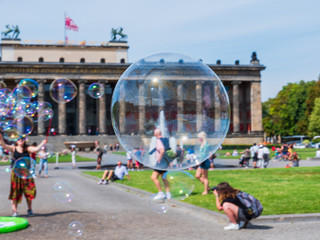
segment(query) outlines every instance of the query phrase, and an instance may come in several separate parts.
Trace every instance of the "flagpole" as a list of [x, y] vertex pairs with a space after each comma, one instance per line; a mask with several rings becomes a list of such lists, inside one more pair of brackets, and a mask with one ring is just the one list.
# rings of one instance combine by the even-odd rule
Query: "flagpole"
[[64, 32], [65, 46], [67, 44], [66, 35], [66, 13], [65, 11], [64, 18]]

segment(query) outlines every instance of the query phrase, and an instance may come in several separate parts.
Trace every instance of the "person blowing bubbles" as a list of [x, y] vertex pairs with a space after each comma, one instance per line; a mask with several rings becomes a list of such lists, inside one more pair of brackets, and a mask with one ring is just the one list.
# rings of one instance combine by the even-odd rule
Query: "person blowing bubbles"
[[[17, 218], [18, 214], [17, 211], [18, 203], [21, 203], [23, 194], [25, 195], [28, 207], [27, 213], [29, 217], [33, 216], [32, 205], [32, 201], [36, 196], [36, 188], [34, 178], [25, 179], [18, 177], [15, 173], [13, 168], [11, 174], [11, 176], [9, 200], [11, 200], [11, 205], [13, 213], [12, 216]], [[16, 142], [15, 145], [9, 145], [4, 142], [2, 134], [0, 134], [0, 143], [2, 147], [6, 150], [11, 152], [13, 157], [11, 164], [11, 169], [17, 160], [24, 157], [29, 158], [31, 153], [37, 152], [48, 142], [44, 140], [37, 146], [29, 146], [27, 145], [24, 137], [20, 137]]]

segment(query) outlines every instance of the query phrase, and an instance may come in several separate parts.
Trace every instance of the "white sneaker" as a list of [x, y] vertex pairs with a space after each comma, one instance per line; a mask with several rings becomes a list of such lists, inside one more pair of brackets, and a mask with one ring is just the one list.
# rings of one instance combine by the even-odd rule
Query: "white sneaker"
[[18, 213], [16, 212], [15, 211], [12, 215], [12, 217], [18, 217]]
[[157, 192], [159, 193], [152, 199], [157, 200], [162, 200], [166, 198], [166, 196], [162, 190], [161, 192]]
[[224, 227], [224, 230], [239, 230], [239, 224], [230, 223], [228, 226]]
[[171, 199], [172, 197], [170, 192], [166, 192], [166, 199]]
[[101, 185], [104, 184], [104, 180], [101, 180], [96, 183]]

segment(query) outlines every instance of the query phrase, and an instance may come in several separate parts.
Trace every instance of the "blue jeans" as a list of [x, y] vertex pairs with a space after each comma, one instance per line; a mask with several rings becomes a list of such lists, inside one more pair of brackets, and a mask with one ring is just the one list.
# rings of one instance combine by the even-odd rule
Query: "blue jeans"
[[41, 173], [43, 165], [44, 166], [45, 174], [46, 175], [48, 175], [48, 164], [47, 159], [40, 159], [39, 170], [39, 176]]

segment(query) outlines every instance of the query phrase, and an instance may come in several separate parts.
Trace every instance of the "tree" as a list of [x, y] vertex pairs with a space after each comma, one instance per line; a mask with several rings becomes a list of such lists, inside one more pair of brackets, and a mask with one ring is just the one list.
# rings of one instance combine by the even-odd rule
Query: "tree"
[[316, 98], [314, 102], [314, 107], [312, 112], [310, 116], [309, 124], [308, 128], [309, 132], [309, 136], [312, 137], [317, 136], [315, 135], [320, 135], [320, 102], [320, 98]]
[[290, 83], [283, 87], [283, 89], [279, 92], [275, 98], [269, 100], [263, 104], [263, 124], [264, 130], [268, 136], [279, 135], [294, 135], [299, 134], [306, 135], [308, 131], [308, 119], [305, 115], [307, 106], [306, 104], [306, 100], [309, 94], [315, 83], [314, 81], [307, 82], [301, 81], [298, 83]]

